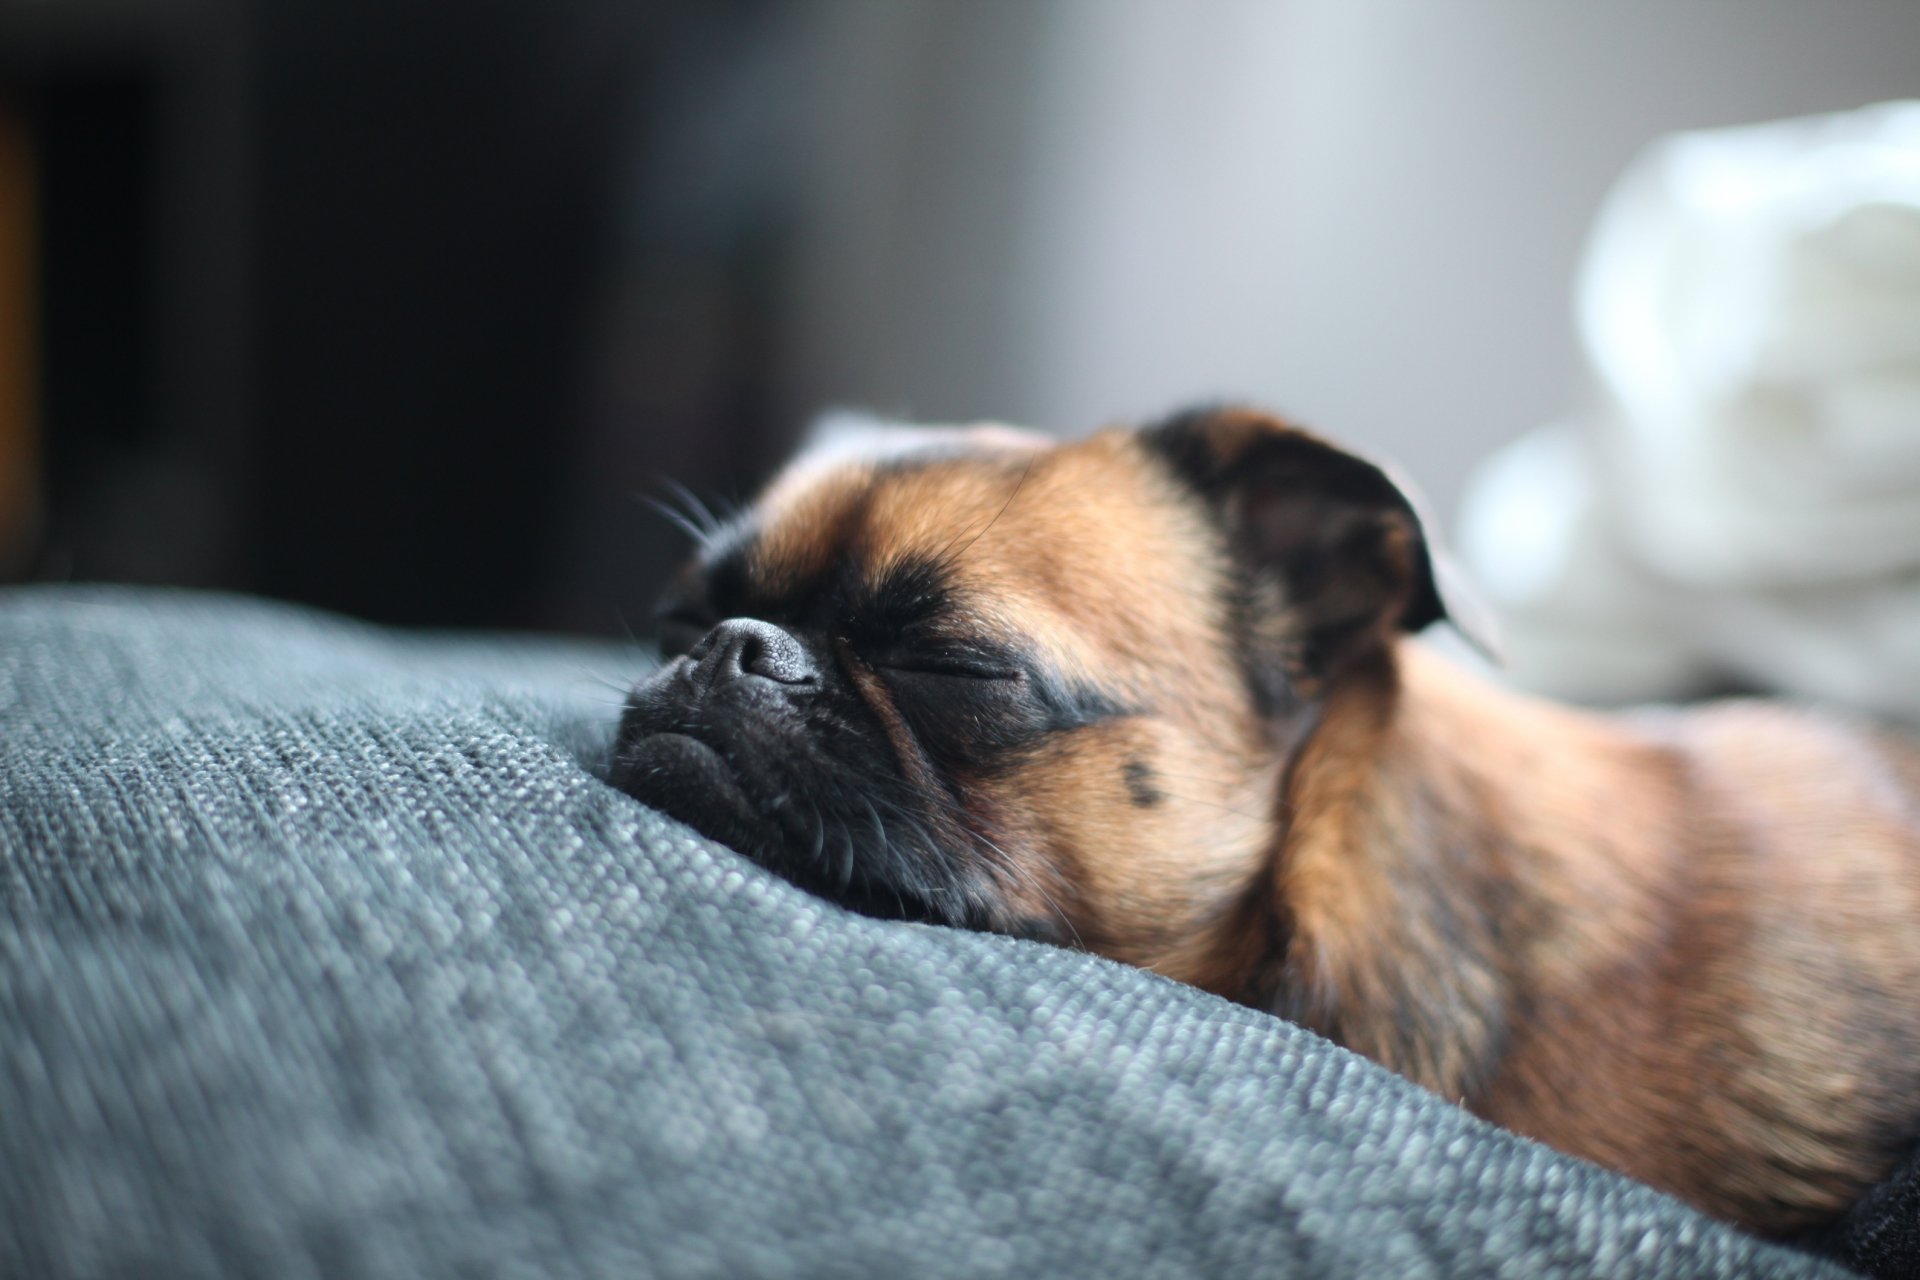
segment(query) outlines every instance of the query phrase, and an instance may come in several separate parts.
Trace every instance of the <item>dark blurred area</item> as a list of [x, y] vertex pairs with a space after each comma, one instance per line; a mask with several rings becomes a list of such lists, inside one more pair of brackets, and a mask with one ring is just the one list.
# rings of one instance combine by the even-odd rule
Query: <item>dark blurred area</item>
[[836, 402], [938, 419], [987, 415], [1072, 430], [1218, 395], [1260, 398], [1402, 460], [1449, 512], [1473, 458], [1563, 408], [1582, 382], [1566, 301], [1586, 223], [1619, 168], [1656, 132], [1849, 106], [1920, 85], [1920, 16], [1900, 0], [1850, 0], [1834, 9], [1696, 1], [1547, 12], [1513, 0], [1445, 8], [1404, 0], [1182, 6], [1146, 0], [497, 3], [15, 0], [0, 5], [0, 580], [116, 580], [254, 591], [390, 622], [616, 633], [635, 625], [684, 542], [647, 503], [670, 478], [707, 497], [744, 497], [791, 446], [809, 415]]
[[395, 622], [619, 631], [681, 549], [642, 500], [663, 476], [711, 492], [768, 467], [796, 416], [773, 399], [767, 330], [784, 226], [780, 103], [768, 98], [779, 6], [762, 3], [330, 4], [182, 0], [152, 5], [83, 1], [0, 8], [0, 188], [8, 205], [6, 446], [0, 551], [8, 577], [175, 583], [261, 592]]

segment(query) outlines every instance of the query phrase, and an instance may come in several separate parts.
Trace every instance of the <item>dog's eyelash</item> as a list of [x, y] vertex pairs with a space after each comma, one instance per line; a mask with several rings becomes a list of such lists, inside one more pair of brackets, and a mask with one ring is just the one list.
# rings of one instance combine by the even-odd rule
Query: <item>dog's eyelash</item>
[[966, 662], [952, 662], [941, 660], [924, 660], [913, 659], [883, 662], [875, 664], [882, 670], [905, 674], [988, 681], [1012, 681], [1020, 678], [1021, 672], [1007, 669], [982, 667]]
[[1020, 669], [999, 656], [964, 650], [909, 650], [876, 656], [873, 663], [876, 668], [903, 673], [983, 680], [1011, 681], [1020, 679], [1024, 673]]

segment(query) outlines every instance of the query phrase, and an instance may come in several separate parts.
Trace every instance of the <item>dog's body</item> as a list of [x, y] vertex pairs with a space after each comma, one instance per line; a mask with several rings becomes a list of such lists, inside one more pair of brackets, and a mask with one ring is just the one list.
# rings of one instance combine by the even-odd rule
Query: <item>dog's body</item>
[[1832, 1219], [1920, 1139], [1920, 754], [1868, 728], [1756, 702], [1618, 719], [1556, 707], [1485, 685], [1404, 638], [1448, 611], [1414, 508], [1380, 470], [1317, 440], [1252, 414], [1222, 410], [1061, 446], [1001, 430], [943, 435], [902, 457], [791, 469], [745, 520], [715, 535], [682, 580], [667, 615], [691, 650], [634, 693], [623, 721], [616, 781], [807, 886], [865, 910], [1076, 944], [1297, 1020], [1496, 1122], [1664, 1187], [1723, 1217], [1780, 1235]]

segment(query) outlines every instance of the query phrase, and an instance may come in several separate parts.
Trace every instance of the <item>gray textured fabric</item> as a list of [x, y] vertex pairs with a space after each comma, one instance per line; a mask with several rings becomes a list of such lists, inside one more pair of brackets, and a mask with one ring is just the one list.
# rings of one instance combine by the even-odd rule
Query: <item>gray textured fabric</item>
[[605, 786], [593, 772], [636, 657], [606, 648], [400, 636], [280, 606], [182, 595], [31, 589], [0, 596], [0, 1272], [36, 1276], [1290, 1276], [1815, 1276], [1822, 1267], [1716, 1226], [1655, 1193], [1500, 1133], [1298, 1029], [1129, 969], [1037, 944], [854, 918], [791, 889]]

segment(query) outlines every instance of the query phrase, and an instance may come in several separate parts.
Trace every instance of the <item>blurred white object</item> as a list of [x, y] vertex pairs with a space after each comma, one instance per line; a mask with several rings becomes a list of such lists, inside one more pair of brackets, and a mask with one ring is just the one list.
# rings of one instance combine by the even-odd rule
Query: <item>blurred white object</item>
[[1503, 614], [1513, 672], [1519, 681], [1569, 696], [1613, 700], [1681, 695], [1726, 676], [1920, 718], [1920, 103], [1896, 103], [1836, 116], [1674, 137], [1655, 144], [1628, 169], [1599, 214], [1577, 290], [1581, 333], [1608, 405], [1589, 419], [1544, 428], [1491, 458], [1468, 488], [1460, 549]]

